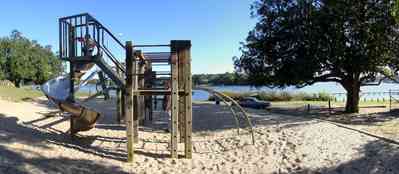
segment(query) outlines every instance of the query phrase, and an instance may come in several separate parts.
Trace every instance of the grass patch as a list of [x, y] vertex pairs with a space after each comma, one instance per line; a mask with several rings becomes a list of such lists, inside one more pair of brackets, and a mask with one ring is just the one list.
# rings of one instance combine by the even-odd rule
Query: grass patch
[[5, 100], [16, 102], [27, 101], [31, 101], [36, 98], [42, 96], [44, 96], [42, 92], [38, 90], [34, 90], [28, 87], [24, 87], [20, 88], [10, 87], [0, 86], [0, 99]]

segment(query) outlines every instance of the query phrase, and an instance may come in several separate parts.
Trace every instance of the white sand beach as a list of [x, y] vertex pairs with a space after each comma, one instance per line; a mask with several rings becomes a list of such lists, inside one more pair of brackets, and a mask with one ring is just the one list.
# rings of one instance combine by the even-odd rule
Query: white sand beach
[[[103, 111], [104, 115], [99, 121], [95, 128], [89, 131], [80, 133], [78, 138], [71, 138], [67, 133], [69, 126], [69, 118], [51, 113], [56, 110], [48, 108], [45, 98], [37, 101], [16, 103], [0, 100], [0, 173], [71, 173], [75, 174], [84, 173], [162, 173], [224, 173], [228, 174], [243, 173], [253, 174], [282, 173], [357, 173], [361, 174], [374, 173], [399, 173], [399, 145], [370, 136], [324, 121], [270, 113], [266, 111], [249, 110], [255, 125], [255, 134], [256, 144], [252, 145], [251, 136], [242, 130], [241, 135], [237, 135], [233, 119], [227, 107], [205, 103], [196, 103], [193, 107], [193, 159], [170, 159], [168, 150], [169, 134], [162, 130], [162, 117], [156, 118], [152, 124], [141, 126], [139, 134], [140, 140], [136, 147], [134, 164], [126, 163], [126, 150], [125, 127], [116, 123], [116, 119], [112, 111], [112, 102], [98, 100], [95, 107]], [[183, 155], [181, 146], [179, 154]]]

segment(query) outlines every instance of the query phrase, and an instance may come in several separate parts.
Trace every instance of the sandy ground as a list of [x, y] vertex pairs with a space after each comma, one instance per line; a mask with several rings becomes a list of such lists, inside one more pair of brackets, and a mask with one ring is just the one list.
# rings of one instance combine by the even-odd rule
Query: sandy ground
[[[115, 122], [114, 110], [112, 101], [99, 101], [86, 104], [93, 107], [104, 113], [96, 127], [90, 131], [81, 133], [78, 138], [72, 138], [66, 133], [69, 125], [68, 117], [51, 114], [54, 109], [48, 108], [45, 101], [14, 103], [0, 100], [0, 173], [150, 173], [227, 173], [332, 173], [357, 173], [361, 174], [376, 173], [399, 173], [399, 145], [395, 141], [389, 143], [380, 138], [367, 135], [363, 133], [321, 120], [276, 114], [272, 114], [265, 111], [249, 110], [256, 126], [255, 131], [256, 142], [253, 146], [251, 138], [245, 131], [241, 129], [241, 135], [237, 135], [235, 123], [228, 108], [207, 103], [195, 104], [193, 108], [193, 126], [194, 132], [193, 141], [193, 159], [189, 160], [183, 158], [175, 160], [169, 158], [168, 143], [169, 135], [162, 130], [166, 128], [166, 118], [163, 113], [159, 112], [152, 123], [146, 123], [140, 130], [140, 140], [136, 147], [135, 163], [131, 164], [125, 163], [126, 157], [125, 127]], [[183, 154], [182, 143], [178, 153]]]

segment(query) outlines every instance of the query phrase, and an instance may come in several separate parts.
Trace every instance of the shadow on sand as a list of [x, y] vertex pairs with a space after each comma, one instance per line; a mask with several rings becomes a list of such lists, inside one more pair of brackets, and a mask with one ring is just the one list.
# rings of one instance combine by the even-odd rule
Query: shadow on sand
[[291, 174], [306, 174], [310, 173], [321, 174], [344, 174], [348, 173], [365, 174], [393, 174], [399, 172], [399, 146], [391, 144], [380, 140], [376, 140], [366, 144], [358, 150], [361, 155], [361, 157], [357, 159], [353, 160], [330, 167], [326, 168], [314, 169], [302, 169], [298, 171], [288, 172]]
[[49, 131], [47, 132], [41, 131], [35, 128], [18, 124], [18, 118], [1, 114], [0, 115], [0, 173], [82, 173], [126, 173], [116, 166], [112, 166], [98, 163], [93, 161], [82, 159], [72, 159], [63, 157], [53, 158], [49, 158], [25, 148], [20, 150], [10, 149], [3, 145], [14, 143], [20, 143], [41, 148], [48, 149], [55, 148], [48, 145], [50, 144], [55, 144], [87, 153], [119, 160], [124, 160], [121, 154], [113, 154], [103, 149], [99, 149], [89, 146], [96, 137], [80, 139], [73, 139], [66, 134]]

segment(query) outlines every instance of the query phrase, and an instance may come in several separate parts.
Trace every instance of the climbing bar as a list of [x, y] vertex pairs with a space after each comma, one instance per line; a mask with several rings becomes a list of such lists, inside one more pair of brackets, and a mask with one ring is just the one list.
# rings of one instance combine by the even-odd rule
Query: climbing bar
[[157, 45], [134, 45], [134, 47], [170, 47], [170, 45], [168, 44], [161, 44]]

